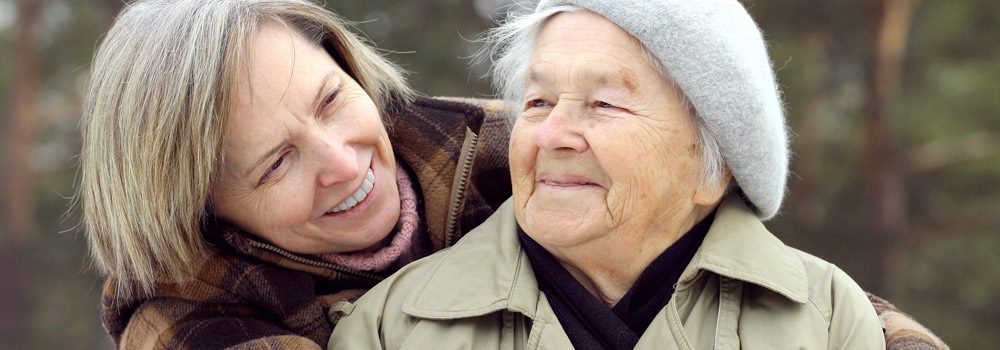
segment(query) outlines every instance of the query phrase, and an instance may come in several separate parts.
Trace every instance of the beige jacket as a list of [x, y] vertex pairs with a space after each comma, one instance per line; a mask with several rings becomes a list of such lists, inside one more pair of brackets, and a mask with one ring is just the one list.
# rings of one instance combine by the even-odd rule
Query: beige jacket
[[[885, 349], [880, 320], [863, 292], [845, 273], [832, 264], [782, 244], [739, 199], [725, 199], [701, 247], [683, 273], [673, 297], [641, 337], [635, 349]], [[366, 293], [356, 304], [343, 303], [331, 311], [342, 315], [331, 337], [328, 349], [573, 349], [544, 295], [539, 292], [535, 276], [517, 238], [512, 206], [509, 199], [494, 215], [450, 249], [411, 264]]]

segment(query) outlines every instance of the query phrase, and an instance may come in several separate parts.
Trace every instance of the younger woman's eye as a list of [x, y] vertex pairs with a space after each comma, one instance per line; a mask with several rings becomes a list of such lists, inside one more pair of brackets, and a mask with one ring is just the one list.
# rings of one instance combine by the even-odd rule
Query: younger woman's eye
[[328, 111], [329, 106], [335, 102], [338, 95], [339, 95], [340, 89], [338, 88], [333, 91], [328, 95], [321, 100], [319, 106], [317, 113], [317, 116], [324, 116], [331, 111]]
[[339, 89], [332, 91], [327, 97], [326, 96], [322, 102], [321, 106], [324, 107], [332, 103], [336, 98], [339, 93]]
[[265, 172], [262, 176], [261, 181], [262, 182], [266, 181], [272, 176], [274, 172], [280, 169], [284, 162], [285, 158], [287, 154], [283, 154], [277, 159], [275, 161]]
[[330, 94], [323, 98], [323, 100], [319, 101], [319, 107], [316, 111], [316, 117], [322, 119], [330, 113], [329, 109], [332, 104], [337, 101], [337, 96], [340, 95], [340, 87], [330, 92]]

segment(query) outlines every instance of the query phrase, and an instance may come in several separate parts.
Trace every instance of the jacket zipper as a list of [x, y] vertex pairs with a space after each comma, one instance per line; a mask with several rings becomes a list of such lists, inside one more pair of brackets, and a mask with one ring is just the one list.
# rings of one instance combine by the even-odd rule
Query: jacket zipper
[[465, 193], [464, 189], [467, 185], [478, 142], [478, 135], [466, 127], [466, 134], [465, 143], [460, 154], [458, 170], [456, 174], [456, 181], [453, 183], [445, 231], [445, 246], [448, 247], [454, 244], [457, 240], [455, 232], [457, 231], [457, 222], [461, 205], [464, 200]]
[[264, 243], [252, 240], [248, 240], [251, 245], [255, 247], [273, 252], [296, 262], [309, 265], [334, 270], [346, 274], [373, 280], [377, 282], [383, 280], [383, 277], [373, 274], [355, 270], [336, 265], [303, 258], [294, 254], [288, 252], [280, 248]]

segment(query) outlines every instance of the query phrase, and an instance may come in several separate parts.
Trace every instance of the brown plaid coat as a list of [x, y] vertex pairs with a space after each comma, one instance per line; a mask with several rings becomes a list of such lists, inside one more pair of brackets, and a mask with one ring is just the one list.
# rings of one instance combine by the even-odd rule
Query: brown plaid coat
[[[200, 267], [194, 280], [183, 284], [163, 283], [157, 285], [153, 296], [134, 300], [116, 301], [111, 279], [106, 283], [102, 311], [103, 325], [120, 348], [179, 348], [208, 349], [234, 347], [247, 348], [322, 348], [333, 329], [327, 312], [335, 302], [354, 298], [387, 276], [357, 271], [291, 253], [259, 240], [234, 227], [224, 224], [211, 224], [206, 230], [205, 236], [211, 244], [211, 256]], [[392, 120], [389, 132], [396, 156], [414, 173], [422, 195], [424, 220], [434, 251], [451, 245], [465, 232], [481, 223], [511, 194], [507, 163], [508, 125], [500, 114], [500, 104], [486, 101], [473, 104], [429, 98], [419, 98]]]

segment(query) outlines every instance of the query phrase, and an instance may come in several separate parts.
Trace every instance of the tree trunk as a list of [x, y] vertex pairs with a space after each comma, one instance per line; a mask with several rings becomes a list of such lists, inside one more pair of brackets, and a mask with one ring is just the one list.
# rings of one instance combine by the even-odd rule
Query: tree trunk
[[897, 276], [905, 260], [907, 223], [906, 194], [904, 187], [904, 175], [900, 170], [904, 164], [900, 164], [889, 120], [888, 106], [897, 93], [913, 8], [914, 0], [876, 0], [875, 5], [874, 37], [869, 77], [869, 87], [867, 105], [868, 117], [865, 123], [865, 143], [864, 147], [872, 217], [873, 230], [878, 236], [878, 255], [876, 270], [880, 283], [876, 290], [881, 295], [891, 299], [896, 294], [899, 282]]
[[13, 47], [13, 83], [10, 90], [9, 101], [11, 111], [6, 129], [6, 169], [1, 186], [4, 193], [3, 220], [6, 227], [0, 246], [0, 281], [5, 285], [0, 290], [0, 335], [2, 348], [23, 348], [26, 344], [29, 323], [27, 299], [28, 293], [25, 258], [26, 249], [34, 231], [34, 212], [33, 177], [30, 163], [34, 142], [33, 132], [37, 117], [35, 106], [39, 80], [39, 59], [38, 36], [42, 6], [39, 0], [17, 0], [18, 17]]

